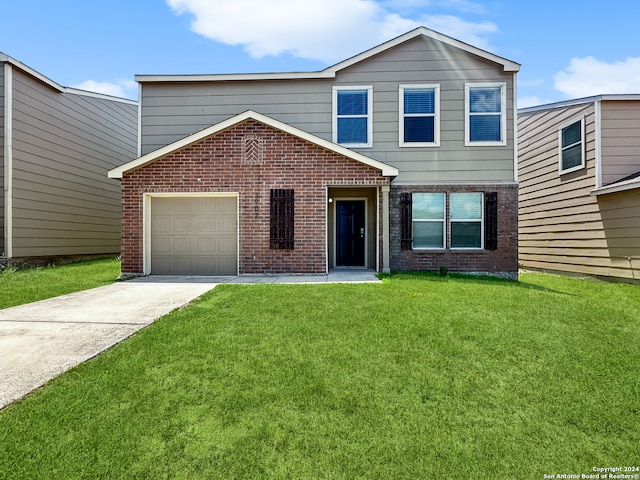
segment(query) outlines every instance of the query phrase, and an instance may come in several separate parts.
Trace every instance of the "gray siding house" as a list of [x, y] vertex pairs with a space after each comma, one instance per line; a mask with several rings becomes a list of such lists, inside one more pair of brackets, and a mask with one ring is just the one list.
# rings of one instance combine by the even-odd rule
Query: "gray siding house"
[[48, 262], [55, 257], [115, 254], [120, 252], [120, 190], [118, 182], [105, 178], [107, 171], [136, 157], [137, 125], [137, 102], [79, 90], [62, 86], [9, 56], [0, 53], [0, 182], [3, 186], [3, 193], [0, 197], [0, 259], [18, 263], [24, 261]]
[[518, 114], [520, 193], [519, 203], [520, 259], [522, 267], [640, 282], [640, 94], [603, 95], [521, 109]]
[[[112, 170], [108, 176], [122, 180], [123, 207], [123, 272], [135, 274], [172, 273], [250, 273], [255, 272], [322, 273], [335, 267], [366, 268], [379, 271], [402, 270], [437, 270], [442, 265], [451, 271], [483, 273], [517, 278], [517, 192], [515, 120], [516, 63], [431, 30], [421, 27], [322, 71], [284, 73], [209, 75], [137, 75], [140, 89], [139, 159]], [[206, 222], [207, 199], [217, 195], [231, 197], [229, 233], [226, 268], [205, 267], [206, 257], [216, 257], [219, 246], [209, 245], [195, 231]], [[272, 200], [284, 191], [291, 196], [291, 218], [278, 216], [280, 200]], [[169, 203], [167, 217], [154, 217], [162, 203]], [[290, 233], [287, 242], [273, 241], [283, 229]], [[178, 259], [171, 265], [153, 261], [161, 257]], [[315, 222], [313, 233], [304, 233], [307, 222]], [[304, 262], [311, 257], [317, 260], [312, 266]], [[235, 167], [245, 164], [240, 175]], [[193, 198], [203, 197], [201, 206]]]

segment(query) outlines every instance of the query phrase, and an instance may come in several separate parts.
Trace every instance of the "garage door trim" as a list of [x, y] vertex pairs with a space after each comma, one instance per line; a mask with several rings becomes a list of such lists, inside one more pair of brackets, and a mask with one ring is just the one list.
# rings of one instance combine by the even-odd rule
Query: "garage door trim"
[[155, 193], [145, 193], [143, 196], [143, 271], [144, 275], [151, 275], [151, 220], [152, 198], [157, 197], [169, 198], [172, 197], [176, 198], [183, 197], [199, 198], [210, 197], [231, 197], [236, 198], [237, 202], [236, 215], [236, 240], [237, 244], [236, 248], [237, 254], [236, 275], [239, 270], [239, 200], [239, 192], [157, 192]]

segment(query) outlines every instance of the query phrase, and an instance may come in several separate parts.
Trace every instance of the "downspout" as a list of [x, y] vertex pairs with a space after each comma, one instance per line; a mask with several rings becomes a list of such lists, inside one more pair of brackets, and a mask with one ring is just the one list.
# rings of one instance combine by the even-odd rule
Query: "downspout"
[[142, 131], [142, 83], [139, 83], [138, 88], [138, 118], [137, 120], [138, 124], [137, 147], [137, 156], [139, 157], [143, 155], [141, 153], [142, 149], [142, 141], [141, 137]]
[[13, 238], [12, 225], [13, 227], [12, 214], [13, 185], [12, 176], [12, 142], [12, 67], [7, 61], [4, 65], [4, 129], [3, 133], [4, 137], [4, 184], [3, 188], [4, 198], [4, 240], [3, 253], [5, 257], [10, 258], [13, 256]]
[[595, 118], [595, 189], [602, 187], [602, 167], [601, 144], [601, 100], [599, 99], [594, 102]]

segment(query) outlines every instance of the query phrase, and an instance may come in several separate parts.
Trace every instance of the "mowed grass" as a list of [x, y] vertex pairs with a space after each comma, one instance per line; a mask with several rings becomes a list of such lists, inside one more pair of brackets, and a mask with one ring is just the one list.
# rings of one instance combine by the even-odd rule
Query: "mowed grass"
[[397, 274], [376, 285], [221, 285], [188, 307], [164, 317], [119, 346], [57, 378], [46, 387], [0, 412], [0, 478], [128, 478], [423, 479], [540, 479], [545, 474], [591, 474], [595, 467], [636, 466], [640, 458], [640, 287], [534, 274], [522, 274], [520, 283], [483, 278]]
[[72, 263], [64, 265], [29, 269], [17, 269], [8, 267], [0, 271], [0, 309], [6, 308], [105, 285], [112, 283], [117, 279], [120, 273], [120, 263], [117, 258]]

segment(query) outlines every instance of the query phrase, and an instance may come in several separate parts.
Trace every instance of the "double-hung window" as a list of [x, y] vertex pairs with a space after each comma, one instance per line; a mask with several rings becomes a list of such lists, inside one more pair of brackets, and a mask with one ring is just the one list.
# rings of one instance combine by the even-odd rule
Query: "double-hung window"
[[400, 194], [399, 211], [401, 250], [440, 249], [448, 248], [454, 250], [475, 249], [498, 250], [498, 192], [463, 192], [437, 193], [403, 192]]
[[350, 86], [348, 87], [333, 87], [333, 142], [349, 147], [372, 147], [372, 86]]
[[440, 140], [439, 115], [439, 85], [400, 85], [399, 93], [400, 115], [400, 139], [399, 143], [401, 147], [409, 147], [438, 146]]
[[478, 83], [478, 84], [465, 84], [465, 145], [470, 146], [495, 145], [506, 145], [506, 83]]
[[445, 193], [413, 193], [412, 198], [412, 228], [413, 238], [412, 247], [415, 249], [441, 249], [445, 248], [446, 237], [445, 220]]
[[479, 249], [483, 248], [483, 194], [479, 192], [471, 192], [467, 193], [450, 193], [450, 209], [451, 249]]
[[571, 172], [585, 167], [584, 156], [584, 143], [583, 139], [584, 125], [584, 118], [564, 127], [559, 130], [559, 171], [561, 174]]

